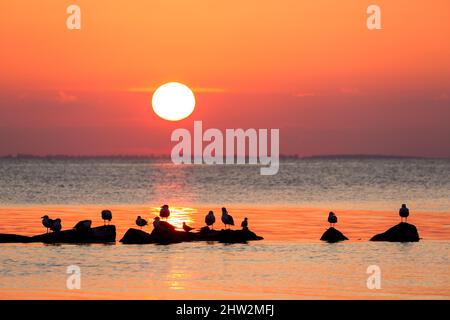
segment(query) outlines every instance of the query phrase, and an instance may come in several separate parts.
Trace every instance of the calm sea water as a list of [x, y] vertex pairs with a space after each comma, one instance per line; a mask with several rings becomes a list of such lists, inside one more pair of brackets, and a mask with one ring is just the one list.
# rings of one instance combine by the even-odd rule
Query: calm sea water
[[4, 205], [37, 204], [147, 204], [157, 202], [184, 204], [211, 204], [288, 205], [308, 207], [356, 209], [392, 210], [404, 202], [416, 210], [450, 211], [450, 159], [420, 159], [339, 158], [333, 159], [281, 159], [279, 174], [272, 176], [260, 176], [258, 166], [240, 165], [183, 165], [175, 166], [169, 160], [112, 158], [104, 159], [0, 159], [0, 203]]
[[[226, 205], [238, 223], [245, 216], [249, 217], [250, 229], [265, 237], [263, 241], [229, 245], [214, 243], [184, 243], [166, 246], [152, 245], [78, 245], [0, 244], [0, 298], [17, 299], [198, 299], [386, 299], [450, 299], [450, 161], [425, 159], [282, 159], [279, 175], [261, 177], [257, 166], [175, 166], [164, 159], [106, 159], [0, 159], [0, 233], [38, 234], [44, 231], [39, 218], [44, 213], [62, 218], [64, 228], [70, 228], [81, 219], [92, 219], [95, 226], [103, 223], [98, 212], [106, 206], [112, 210], [119, 240], [139, 214], [151, 219], [162, 203], [169, 203], [173, 209], [169, 222], [179, 226], [183, 220], [197, 228], [202, 226], [205, 213], [211, 208], [218, 214], [219, 207]], [[399, 222], [397, 209], [405, 201], [411, 209], [410, 221], [417, 226], [423, 239], [418, 243], [370, 243], [368, 238]], [[339, 214], [339, 227], [351, 240], [337, 245], [317, 241], [327, 227], [326, 216], [330, 207]], [[81, 267], [81, 290], [70, 290], [66, 288], [67, 268], [70, 264]], [[381, 290], [371, 290], [366, 286], [369, 265], [378, 265], [381, 271]]]

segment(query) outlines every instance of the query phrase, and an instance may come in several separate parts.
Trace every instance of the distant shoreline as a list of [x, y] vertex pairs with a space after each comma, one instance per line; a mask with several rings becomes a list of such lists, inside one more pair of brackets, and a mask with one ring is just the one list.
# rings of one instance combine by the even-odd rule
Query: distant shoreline
[[[146, 159], [169, 160], [171, 159], [169, 155], [158, 155], [154, 154], [142, 155], [123, 155], [119, 154], [105, 155], [69, 155], [51, 154], [45, 155], [23, 154], [12, 154], [8, 155], [4, 155], [0, 156], [0, 159]], [[375, 154], [339, 154], [317, 155], [301, 156], [296, 154], [290, 155], [289, 154], [285, 155], [281, 154], [280, 159], [302, 159], [307, 160], [309, 159], [316, 160], [354, 159], [426, 159], [449, 160], [450, 157], [440, 157], [418, 156], [391, 155]]]

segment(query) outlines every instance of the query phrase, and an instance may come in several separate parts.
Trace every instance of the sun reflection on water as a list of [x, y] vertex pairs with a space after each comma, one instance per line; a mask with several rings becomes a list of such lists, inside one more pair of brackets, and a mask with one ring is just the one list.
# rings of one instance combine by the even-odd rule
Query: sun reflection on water
[[[170, 216], [166, 221], [173, 225], [178, 229], [182, 230], [182, 225], [184, 221], [188, 225], [192, 225], [196, 223], [194, 216], [198, 213], [198, 209], [187, 207], [170, 207]], [[160, 207], [153, 207], [149, 209], [151, 217], [151, 222], [155, 216], [159, 216]]]

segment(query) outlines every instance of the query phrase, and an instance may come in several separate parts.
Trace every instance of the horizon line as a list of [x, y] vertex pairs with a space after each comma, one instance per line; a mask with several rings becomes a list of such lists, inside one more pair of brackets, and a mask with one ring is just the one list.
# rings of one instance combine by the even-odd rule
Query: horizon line
[[[96, 159], [94, 158], [103, 159], [109, 158], [136, 159], [140, 158], [143, 159], [170, 159], [170, 155], [166, 154], [114, 154], [96, 155], [82, 154], [78, 155], [68, 154], [50, 154], [42, 155], [34, 154], [19, 153], [13, 154], [0, 155], [0, 159], [78, 159], [86, 158]], [[312, 155], [284, 154], [280, 154], [279, 157], [283, 159], [289, 158], [300, 159], [329, 159], [344, 158], [351, 159], [360, 158], [399, 159], [450, 159], [450, 157], [428, 156], [413, 156], [389, 154], [324, 154]], [[194, 156], [195, 159], [198, 156]]]

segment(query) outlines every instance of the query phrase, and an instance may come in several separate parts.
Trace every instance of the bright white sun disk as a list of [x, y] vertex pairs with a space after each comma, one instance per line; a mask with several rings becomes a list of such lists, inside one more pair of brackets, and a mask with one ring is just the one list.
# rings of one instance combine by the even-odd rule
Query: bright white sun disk
[[185, 85], [177, 82], [171, 82], [160, 86], [154, 93], [152, 99], [152, 104], [154, 112], [160, 117], [166, 120], [173, 121], [181, 120], [189, 116], [194, 111], [195, 105], [195, 97], [191, 89]]

